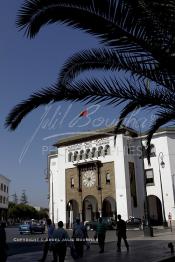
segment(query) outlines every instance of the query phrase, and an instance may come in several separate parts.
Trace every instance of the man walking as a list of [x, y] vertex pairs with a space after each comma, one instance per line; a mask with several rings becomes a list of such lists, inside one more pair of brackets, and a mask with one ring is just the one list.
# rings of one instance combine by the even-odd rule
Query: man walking
[[64, 222], [60, 221], [58, 223], [58, 229], [55, 229], [52, 236], [53, 240], [54, 240], [53, 245], [53, 254], [54, 258], [53, 262], [57, 262], [57, 255], [59, 258], [59, 262], [64, 262], [66, 254], [67, 248], [67, 241], [69, 241], [69, 236], [67, 232], [63, 227], [63, 223]]
[[49, 238], [50, 240], [52, 237], [52, 235], [54, 231], [54, 225], [52, 223], [51, 219], [47, 219], [48, 236], [48, 240], [46, 241], [44, 245], [43, 254], [42, 258], [37, 261], [42, 262], [44, 262], [45, 261], [49, 250], [50, 244]]
[[129, 250], [129, 246], [127, 241], [126, 230], [126, 223], [125, 221], [121, 219], [121, 215], [118, 215], [117, 218], [118, 218], [117, 227], [117, 234], [118, 238], [117, 247], [118, 248], [117, 251], [120, 252], [121, 252], [121, 239], [123, 238], [125, 245], [127, 249], [128, 252]]
[[86, 231], [85, 227], [81, 222], [80, 224], [80, 219], [78, 218], [77, 217], [76, 222], [73, 227], [73, 236], [72, 236], [74, 239], [74, 244], [77, 255], [78, 259], [79, 258], [83, 257], [83, 248], [84, 242], [86, 238]]
[[106, 226], [103, 222], [102, 218], [100, 216], [99, 221], [97, 225], [96, 232], [96, 233], [94, 237], [94, 238], [98, 237], [98, 242], [100, 249], [99, 253], [103, 253], [104, 251], [105, 240], [106, 232]]

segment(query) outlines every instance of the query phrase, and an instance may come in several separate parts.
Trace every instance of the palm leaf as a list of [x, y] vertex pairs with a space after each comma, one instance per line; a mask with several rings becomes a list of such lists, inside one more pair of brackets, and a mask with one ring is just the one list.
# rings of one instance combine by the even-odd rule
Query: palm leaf
[[[26, 34], [31, 37], [35, 36], [43, 25], [57, 22], [61, 22], [71, 26], [75, 28], [80, 28], [90, 33], [100, 36], [104, 40], [111, 42], [115, 39], [126, 36], [120, 28], [117, 30], [116, 26], [113, 21], [113, 16], [112, 14], [116, 8], [113, 4], [109, 5], [109, 0], [102, 0], [99, 5], [96, 0], [86, 0], [82, 1], [76, 0], [64, 0], [66, 1], [58, 0], [26, 0], [23, 5], [19, 12], [17, 20], [17, 26], [22, 29], [26, 28]], [[124, 38], [122, 42], [125, 42]], [[118, 37], [114, 37], [118, 35]]]
[[146, 138], [147, 147], [146, 150], [146, 154], [148, 159], [148, 163], [150, 164], [150, 160], [151, 144], [151, 140], [153, 135], [158, 129], [160, 127], [166, 124], [172, 120], [175, 120], [175, 111], [173, 110], [164, 110], [159, 112], [158, 111], [157, 116], [158, 116], [154, 123], [147, 132], [148, 134]]
[[[43, 89], [39, 92], [32, 94], [27, 100], [23, 101], [19, 104], [11, 111], [6, 120], [6, 126], [9, 126], [13, 131], [17, 127], [23, 118], [30, 112], [41, 105], [45, 105], [52, 101], [54, 102], [59, 101], [80, 101], [88, 103], [104, 102], [107, 104], [112, 104], [116, 106], [127, 101], [135, 101], [137, 105], [144, 108], [153, 107], [169, 108], [170, 109], [174, 108], [174, 96], [175, 96], [173, 92], [167, 92], [156, 90], [151, 90], [148, 93], [147, 86], [140, 82], [141, 87], [136, 87], [135, 84], [127, 81], [120, 81], [115, 78], [110, 80], [108, 79], [100, 80], [96, 79], [88, 80], [80, 80], [76, 82], [69, 83], [66, 88], [60, 88], [56, 85], [49, 88]], [[170, 104], [170, 97], [172, 102]]]
[[166, 71], [160, 69], [158, 62], [154, 61], [153, 58], [146, 56], [142, 56], [142, 58], [136, 54], [127, 54], [116, 51], [112, 49], [100, 48], [102, 49], [96, 49], [84, 50], [75, 54], [67, 60], [65, 64], [62, 68], [59, 75], [57, 85], [58, 87], [63, 86], [68, 82], [71, 82], [75, 78], [81, 73], [87, 70], [94, 70], [98, 69], [111, 70], [117, 73], [121, 70], [125, 72], [129, 72], [133, 75], [143, 79], [141, 80], [146, 80], [147, 78], [150, 80], [165, 86], [167, 88], [171, 89], [175, 89], [174, 82], [175, 84], [175, 75], [171, 75]]
[[[97, 36], [101, 38], [103, 42], [107, 43], [109, 45], [115, 46], [124, 50], [128, 50], [128, 52], [150, 52], [160, 49], [160, 44], [158, 47], [158, 41], [153, 41], [157, 38], [150, 34], [151, 30], [146, 30], [144, 25], [140, 25], [139, 21], [132, 16], [132, 20], [131, 21], [130, 9], [130, 5], [123, 5], [121, 0], [101, 0], [99, 5], [99, 0], [86, 0], [82, 1], [76, 0], [36, 0], [26, 0], [19, 12], [17, 20], [17, 26], [25, 30], [27, 36], [34, 37], [43, 25], [59, 22], [64, 23], [75, 28], [78, 28]], [[154, 42], [154, 46], [149, 44]]]

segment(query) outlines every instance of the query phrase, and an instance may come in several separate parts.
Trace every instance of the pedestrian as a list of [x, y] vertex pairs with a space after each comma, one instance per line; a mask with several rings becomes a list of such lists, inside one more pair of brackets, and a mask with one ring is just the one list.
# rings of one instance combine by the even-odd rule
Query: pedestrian
[[84, 242], [86, 238], [86, 231], [85, 227], [82, 222], [81, 224], [79, 217], [78, 219], [77, 217], [76, 222], [73, 227], [73, 233], [72, 237], [74, 240], [74, 244], [77, 256], [77, 258], [79, 258], [83, 257], [83, 248]]
[[127, 241], [126, 228], [126, 223], [125, 221], [121, 219], [121, 215], [118, 215], [117, 218], [118, 218], [117, 227], [117, 237], [118, 235], [117, 250], [119, 252], [121, 252], [121, 239], [123, 239], [126, 247], [128, 252], [129, 250], [129, 246]]
[[6, 262], [7, 258], [7, 247], [6, 238], [6, 234], [5, 230], [6, 224], [5, 222], [1, 222], [0, 227], [0, 262]]
[[84, 239], [85, 237], [84, 242], [85, 247], [86, 245], [86, 250], [89, 250], [90, 248], [89, 236], [88, 235], [87, 227], [84, 225]]
[[54, 233], [54, 228], [55, 228], [53, 224], [52, 223], [51, 219], [47, 219], [47, 224], [48, 234], [48, 238], [46, 242], [44, 243], [43, 254], [42, 258], [37, 261], [42, 262], [44, 262], [45, 261], [50, 247], [50, 243], [49, 239], [53, 238], [52, 237], [53, 231]]
[[95, 239], [98, 238], [98, 242], [100, 249], [99, 253], [103, 253], [104, 251], [105, 242], [106, 230], [106, 226], [103, 222], [102, 216], [101, 218], [100, 216], [99, 221], [96, 228], [96, 232], [94, 237]]
[[53, 254], [54, 258], [53, 262], [57, 262], [57, 257], [59, 257], [59, 262], [64, 262], [66, 255], [67, 247], [67, 243], [70, 239], [68, 234], [66, 230], [63, 227], [63, 223], [64, 222], [60, 221], [58, 223], [58, 229], [55, 229], [52, 236], [53, 240], [53, 244], [52, 242], [53, 248]]

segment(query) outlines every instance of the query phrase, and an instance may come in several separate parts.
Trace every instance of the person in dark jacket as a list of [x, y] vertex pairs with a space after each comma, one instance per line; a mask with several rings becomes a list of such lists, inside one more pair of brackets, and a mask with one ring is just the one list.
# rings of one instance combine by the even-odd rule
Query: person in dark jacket
[[86, 237], [86, 231], [85, 226], [81, 223], [79, 218], [76, 218], [76, 222], [73, 227], [73, 233], [72, 237], [74, 240], [74, 244], [77, 255], [78, 259], [79, 258], [83, 257], [83, 253], [84, 253], [83, 247]]
[[7, 258], [7, 247], [6, 238], [6, 234], [5, 230], [6, 224], [3, 222], [1, 222], [0, 227], [0, 261], [2, 262], [6, 262]]
[[94, 238], [98, 237], [98, 242], [100, 249], [99, 253], [103, 253], [104, 251], [105, 242], [106, 230], [106, 226], [103, 222], [102, 218], [100, 216], [99, 221], [96, 228], [96, 233], [94, 237]]
[[121, 252], [121, 239], [123, 238], [125, 245], [127, 249], [128, 252], [129, 250], [129, 246], [127, 241], [126, 230], [126, 223], [125, 221], [121, 219], [121, 215], [118, 215], [117, 218], [118, 218], [117, 227], [117, 234], [118, 238], [117, 247], [118, 252]]
[[69, 240], [70, 239], [68, 234], [66, 230], [63, 227], [63, 223], [64, 222], [60, 221], [58, 223], [58, 229], [55, 229], [52, 236], [53, 240], [54, 240], [53, 245], [53, 252], [54, 258], [53, 262], [57, 262], [57, 257], [59, 257], [59, 262], [64, 262], [65, 260], [67, 248], [67, 243]]

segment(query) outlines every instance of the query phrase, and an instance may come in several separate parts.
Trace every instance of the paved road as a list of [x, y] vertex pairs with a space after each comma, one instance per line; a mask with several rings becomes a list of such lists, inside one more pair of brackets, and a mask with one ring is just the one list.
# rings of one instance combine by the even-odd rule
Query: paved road
[[[21, 235], [19, 232], [18, 227], [7, 227], [6, 229], [7, 241], [8, 243], [21, 242], [22, 242], [22, 238], [25, 242], [25, 239], [34, 240], [32, 241], [36, 240], [36, 242], [39, 242], [47, 237], [47, 233], [41, 234], [25, 234]], [[143, 235], [143, 231], [137, 230], [131, 230], [127, 231], [128, 238], [130, 239], [141, 236]], [[116, 241], [116, 231], [114, 230], [108, 230], [107, 233], [106, 237], [107, 241]], [[88, 232], [89, 238], [93, 238], [94, 234], [94, 231], [90, 231]], [[68, 230], [70, 237], [72, 234], [72, 230]]]
[[[83, 258], [78, 260], [80, 262], [99, 262], [103, 261], [116, 262], [154, 262], [163, 262], [166, 258], [171, 258], [171, 254], [167, 247], [167, 241], [154, 241], [150, 240], [146, 241], [140, 241], [129, 240], [130, 247], [130, 251], [128, 253], [123, 245], [121, 254], [117, 252], [116, 243], [112, 242], [105, 245], [105, 251], [103, 254], [99, 254], [99, 249], [98, 245], [92, 245], [90, 250], [85, 250]], [[42, 255], [42, 251], [36, 252], [23, 254], [19, 254], [15, 256], [9, 256], [7, 262], [18, 262], [16, 261], [25, 262], [36, 262]], [[70, 250], [68, 248], [65, 262], [72, 262], [74, 261], [70, 255]], [[53, 260], [52, 254], [53, 253], [49, 252], [46, 262], [50, 262]], [[175, 261], [173, 257], [172, 262]]]
[[[7, 241], [9, 249], [8, 250], [8, 254], [11, 255], [29, 252], [39, 251], [42, 250], [43, 244], [40, 240], [41, 237], [43, 239], [47, 237], [47, 234], [30, 234], [20, 235], [18, 228], [19, 227], [7, 227], [6, 230]], [[30, 242], [29, 241], [29, 240], [34, 240]]]
[[47, 236], [46, 232], [45, 234], [25, 234], [21, 235], [19, 232], [19, 231], [18, 227], [8, 227], [4, 230], [6, 230], [7, 241], [8, 243], [13, 242], [17, 241], [16, 240], [16, 239], [26, 237], [26, 238], [28, 237], [32, 238], [30, 237], [34, 238], [45, 237]]
[[[47, 234], [30, 234], [20, 235], [19, 230], [18, 232], [18, 227], [13, 227], [11, 228], [6, 228], [7, 240], [8, 246], [9, 244], [9, 255], [24, 253], [37, 251], [41, 251], [43, 247], [43, 243], [45, 239], [47, 236]], [[129, 241], [133, 240], [144, 241], [145, 239], [143, 235], [143, 231], [137, 230], [129, 230], [128, 232], [127, 230], [128, 239]], [[112, 231], [107, 231], [106, 238], [106, 242], [115, 242], [114, 245], [116, 245], [116, 231], [114, 230], [110, 230]], [[161, 239], [159, 236], [160, 241], [164, 239], [164, 234], [166, 233], [166, 238], [167, 236], [168, 238], [168, 233], [171, 241], [171, 234], [170, 229], [167, 233], [165, 230], [161, 230], [161, 233], [159, 232], [160, 230], [156, 229], [154, 233], [159, 233], [160, 236], [162, 233], [162, 235]], [[89, 231], [89, 240], [93, 240], [94, 233], [93, 231]], [[72, 235], [72, 231], [68, 230], [70, 236]], [[154, 239], [158, 239], [157, 237]]]
[[[42, 250], [44, 241], [47, 237], [47, 233], [43, 234], [26, 234], [20, 235], [18, 228], [19, 227], [7, 227], [6, 229], [7, 241], [9, 248], [8, 254], [11, 255], [29, 252], [40, 251]], [[116, 241], [116, 234], [115, 230], [110, 230], [112, 231], [107, 231], [106, 240], [107, 242]], [[143, 235], [143, 232], [138, 230], [131, 230], [133, 231], [128, 231], [128, 239], [139, 237]], [[93, 231], [89, 231], [88, 235], [90, 240], [93, 240], [94, 233]], [[72, 231], [68, 230], [70, 236], [72, 235]]]

